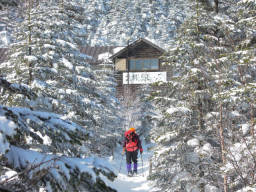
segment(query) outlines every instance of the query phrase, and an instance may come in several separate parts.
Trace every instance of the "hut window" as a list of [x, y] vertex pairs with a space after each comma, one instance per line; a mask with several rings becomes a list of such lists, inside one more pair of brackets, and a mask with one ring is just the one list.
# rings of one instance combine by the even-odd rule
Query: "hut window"
[[129, 69], [132, 71], [140, 71], [155, 70], [159, 70], [159, 62], [157, 58], [152, 58], [154, 59], [133, 59], [129, 60]]

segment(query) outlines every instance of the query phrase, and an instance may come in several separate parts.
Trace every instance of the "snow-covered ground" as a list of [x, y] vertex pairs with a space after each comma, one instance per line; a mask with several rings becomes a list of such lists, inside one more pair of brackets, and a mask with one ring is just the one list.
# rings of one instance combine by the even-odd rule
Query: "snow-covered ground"
[[[121, 155], [122, 150], [122, 146], [118, 147], [116, 151], [115, 150], [114, 159], [112, 156], [109, 160], [109, 163], [112, 164], [113, 171], [114, 171], [117, 176], [117, 178], [112, 182], [106, 179], [105, 182], [106, 182], [108, 186], [110, 186], [115, 189], [119, 192], [149, 192], [153, 190], [152, 182], [148, 181], [147, 179], [149, 172], [149, 160], [152, 154], [151, 153], [151, 152], [147, 150], [150, 145], [145, 144], [144, 140], [142, 140], [142, 144], [144, 151], [142, 155], [142, 159], [140, 153], [138, 156], [138, 175], [137, 175], [133, 177], [129, 177], [127, 176], [126, 163], [125, 155]], [[120, 165], [121, 165], [121, 169], [119, 174]], [[142, 166], [142, 161], [143, 159], [143, 169]]]

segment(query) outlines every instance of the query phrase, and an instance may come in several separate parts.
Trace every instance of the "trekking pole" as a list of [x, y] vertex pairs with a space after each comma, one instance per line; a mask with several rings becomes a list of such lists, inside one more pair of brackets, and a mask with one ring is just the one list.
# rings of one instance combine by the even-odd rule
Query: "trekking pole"
[[141, 155], [142, 167], [142, 172], [143, 174], [142, 174], [144, 178], [144, 174], [143, 162], [142, 153]]
[[120, 174], [122, 164], [123, 158], [124, 155], [122, 155], [120, 166], [119, 171]]

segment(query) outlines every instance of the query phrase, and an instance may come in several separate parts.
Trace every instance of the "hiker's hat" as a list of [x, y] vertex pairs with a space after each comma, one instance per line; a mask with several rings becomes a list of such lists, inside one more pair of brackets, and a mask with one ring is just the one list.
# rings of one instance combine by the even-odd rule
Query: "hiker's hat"
[[136, 129], [132, 127], [129, 129], [129, 131], [134, 132], [136, 131]]

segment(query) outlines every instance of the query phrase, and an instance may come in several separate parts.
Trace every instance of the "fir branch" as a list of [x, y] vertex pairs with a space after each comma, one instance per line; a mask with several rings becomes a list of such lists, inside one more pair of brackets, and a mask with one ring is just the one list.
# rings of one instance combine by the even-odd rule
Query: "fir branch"
[[32, 90], [22, 85], [18, 84], [11, 83], [4, 79], [0, 77], [0, 87], [4, 87], [3, 88], [8, 90], [13, 93], [18, 93], [26, 96], [30, 99], [35, 99], [37, 96]]
[[35, 165], [29, 166], [24, 170], [23, 171], [16, 174], [0, 182], [0, 185], [6, 184], [7, 182], [16, 177], [22, 175], [24, 175], [29, 172], [39, 167], [44, 164], [51, 162], [51, 161], [56, 162], [58, 159], [59, 161], [61, 157], [57, 157], [50, 159], [46, 161], [40, 162], [40, 163]]

